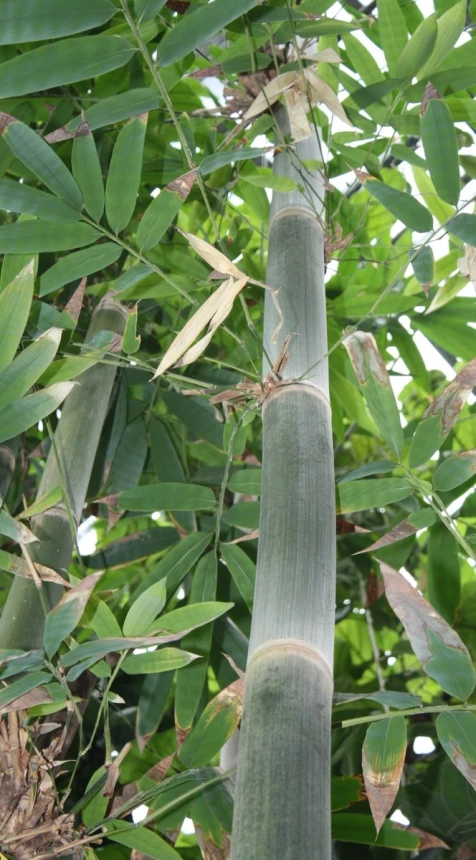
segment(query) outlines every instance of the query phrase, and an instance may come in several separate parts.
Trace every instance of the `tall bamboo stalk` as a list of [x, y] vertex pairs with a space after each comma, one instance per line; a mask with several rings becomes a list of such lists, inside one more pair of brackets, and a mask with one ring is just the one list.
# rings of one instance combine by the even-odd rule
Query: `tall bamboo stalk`
[[[99, 363], [78, 377], [77, 384], [66, 399], [38, 491], [38, 498], [59, 486], [64, 486], [76, 530], [79, 524], [100, 436], [106, 415], [116, 369], [113, 364]], [[32, 581], [16, 577], [12, 584], [0, 621], [0, 649], [29, 649], [41, 647], [44, 627], [44, 611], [37, 588]], [[51, 567], [64, 574], [70, 562], [74, 543], [67, 507], [64, 500], [59, 505], [34, 518], [31, 528], [40, 541], [29, 545], [29, 553], [33, 561]], [[98, 307], [93, 315], [86, 337], [86, 342], [90, 341], [97, 332], [103, 330], [123, 333], [127, 311], [117, 303], [106, 299]], [[49, 583], [43, 583], [42, 594], [48, 609], [58, 602], [62, 593], [62, 587]]]
[[[292, 332], [291, 358], [283, 373], [287, 384], [276, 387], [263, 406], [263, 479], [257, 576], [245, 691], [244, 712], [239, 750], [231, 860], [331, 860], [330, 811], [330, 727], [335, 589], [335, 526], [333, 456], [327, 361], [321, 357], [327, 352], [324, 274], [323, 183], [298, 163], [306, 159], [322, 159], [317, 135], [297, 145], [292, 164], [284, 153], [275, 157], [274, 173], [292, 178], [305, 187], [305, 192], [274, 193], [271, 211], [267, 283], [279, 291], [279, 302], [286, 321], [280, 337]], [[281, 345], [271, 340], [278, 319], [273, 304], [267, 297], [265, 309], [265, 346], [274, 361]], [[282, 108], [275, 112], [282, 134], [290, 134], [287, 117]]]

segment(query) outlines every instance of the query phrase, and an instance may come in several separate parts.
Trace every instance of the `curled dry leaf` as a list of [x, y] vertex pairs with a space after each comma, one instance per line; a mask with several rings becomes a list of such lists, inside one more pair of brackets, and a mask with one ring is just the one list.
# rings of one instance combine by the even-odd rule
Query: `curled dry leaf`
[[456, 632], [436, 611], [417, 589], [413, 587], [403, 575], [382, 561], [380, 565], [385, 585], [385, 593], [392, 608], [404, 626], [414, 652], [421, 662], [426, 674], [438, 682], [443, 690], [464, 701], [471, 695], [476, 683], [476, 675], [470, 655], [466, 647]]
[[473, 283], [476, 291], [476, 247], [469, 245], [465, 245], [465, 251], [464, 256], [457, 259], [458, 267], [462, 275], [469, 278]]
[[394, 802], [400, 784], [405, 756], [407, 741], [406, 723], [404, 717], [394, 717], [372, 723], [368, 728], [364, 742], [362, 753], [362, 764], [365, 787], [374, 821], [378, 835], [386, 817]]
[[433, 402], [427, 410], [425, 414], [424, 418], [434, 415], [439, 415], [441, 422], [441, 429], [445, 436], [449, 433], [455, 422], [457, 417], [473, 388], [476, 384], [476, 359], [473, 359], [464, 367]]
[[194, 249], [211, 267], [217, 271], [235, 278], [243, 277], [243, 273], [222, 253], [209, 243], [193, 234], [183, 231], [177, 227], [178, 232], [189, 242]]

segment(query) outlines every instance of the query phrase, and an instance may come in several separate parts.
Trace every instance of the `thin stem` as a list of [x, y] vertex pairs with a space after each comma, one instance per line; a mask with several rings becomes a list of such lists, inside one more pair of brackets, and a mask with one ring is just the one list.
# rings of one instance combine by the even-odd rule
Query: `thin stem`
[[347, 728], [352, 726], [361, 725], [369, 723], [397, 717], [409, 717], [423, 714], [438, 713], [444, 713], [448, 711], [469, 711], [476, 710], [476, 705], [468, 705], [464, 704], [449, 706], [431, 706], [395, 711], [362, 717], [345, 720], [333, 723], [332, 728]]

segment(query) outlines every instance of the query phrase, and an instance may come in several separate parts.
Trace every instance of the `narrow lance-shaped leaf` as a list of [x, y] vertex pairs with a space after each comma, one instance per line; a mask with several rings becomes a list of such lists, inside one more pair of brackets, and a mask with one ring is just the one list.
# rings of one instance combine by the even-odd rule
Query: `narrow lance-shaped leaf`
[[57, 650], [66, 637], [70, 635], [79, 622], [92, 591], [103, 574], [103, 572], [90, 574], [63, 595], [60, 602], [47, 614], [43, 639], [46, 652], [50, 658]]
[[378, 350], [374, 337], [370, 333], [357, 331], [348, 335], [343, 342], [348, 353], [357, 377], [358, 381], [362, 388], [369, 410], [383, 437], [399, 457], [403, 447], [403, 436], [397, 404], [393, 392], [387, 370]]
[[362, 751], [362, 765], [365, 786], [376, 828], [378, 834], [386, 817], [394, 802], [400, 784], [405, 757], [407, 741], [407, 732], [405, 719], [400, 716], [372, 723], [367, 730]]
[[391, 78], [396, 78], [399, 60], [407, 44], [407, 29], [403, 13], [397, 0], [378, 0], [377, 4], [378, 14], [378, 23], [381, 45], [384, 52], [388, 67], [388, 70]]
[[89, 79], [121, 67], [130, 60], [136, 49], [128, 40], [116, 35], [101, 35], [60, 40], [28, 51], [2, 63], [0, 67], [0, 98], [4, 99]]
[[106, 215], [112, 230], [117, 234], [125, 228], [131, 219], [136, 203], [142, 169], [143, 151], [148, 114], [146, 113], [130, 120], [119, 133], [116, 141], [111, 159], [106, 186]]
[[431, 214], [423, 205], [410, 194], [399, 190], [378, 180], [359, 170], [355, 173], [367, 190], [396, 218], [400, 220], [403, 224], [416, 232], [430, 232], [434, 226]]
[[104, 194], [104, 187], [101, 167], [93, 135], [83, 115], [83, 121], [80, 127], [80, 133], [74, 138], [72, 148], [72, 168], [73, 174], [83, 197], [84, 207], [93, 220], [99, 221], [103, 214], [105, 201]]
[[459, 169], [459, 161], [457, 137], [453, 120], [448, 107], [431, 83], [427, 83], [420, 113], [421, 138], [425, 153], [425, 157], [432, 181], [438, 194], [445, 202], [456, 206], [459, 200], [461, 184]]
[[[55, 194], [75, 210], [80, 210], [82, 203], [82, 196], [77, 184], [70, 172], [51, 147], [32, 129], [28, 126], [5, 113], [0, 113], [0, 131], [4, 140], [16, 157], [44, 183]], [[32, 54], [25, 54], [21, 57], [28, 57]], [[1, 70], [5, 67], [7, 63], [2, 65]], [[47, 48], [53, 48], [50, 44]], [[48, 63], [52, 62], [50, 57]]]
[[356, 555], [368, 552], [374, 552], [379, 549], [389, 546], [406, 538], [417, 533], [421, 529], [431, 526], [436, 521], [436, 516], [431, 509], [422, 509], [409, 516], [399, 523], [374, 543], [354, 555]]
[[161, 616], [151, 623], [146, 633], [151, 633], [160, 630], [164, 630], [173, 633], [181, 633], [191, 630], [209, 623], [228, 611], [233, 607], [234, 603], [225, 603], [213, 601], [208, 601], [200, 603], [192, 603], [174, 610]]
[[401, 78], [408, 77], [413, 78], [419, 71], [431, 55], [437, 40], [438, 29], [436, 19], [436, 15], [432, 14], [424, 19], [417, 28], [406, 45], [397, 63], [396, 77]]
[[453, 696], [466, 701], [471, 694], [476, 684], [476, 675], [470, 655], [466, 647], [458, 635], [414, 587], [398, 572], [385, 563], [381, 563], [381, 571], [384, 579], [386, 596], [392, 608], [404, 626], [415, 654], [421, 662], [425, 672], [440, 684], [443, 690]]
[[448, 232], [470, 245], [476, 246], [476, 215], [464, 213], [460, 213], [449, 220], [445, 225]]
[[23, 432], [58, 408], [72, 389], [75, 383], [71, 382], [64, 382], [56, 384], [27, 396], [4, 407], [0, 411], [0, 443]]
[[187, 768], [205, 766], [215, 756], [235, 730], [241, 720], [243, 696], [243, 680], [240, 678], [221, 691], [207, 706], [202, 713], [198, 722], [184, 742], [180, 754], [181, 760]]
[[215, 0], [214, 9], [211, 5], [201, 8], [193, 9], [176, 23], [174, 27], [167, 33], [160, 43], [157, 52], [157, 65], [167, 66], [178, 61], [202, 44], [209, 37], [216, 33], [232, 21], [252, 9], [256, 4], [256, 0], [236, 0], [231, 4], [226, 0]]
[[444, 523], [439, 520], [429, 530], [427, 550], [428, 557], [427, 566], [428, 588], [428, 596], [431, 603], [435, 608], [450, 625], [454, 625], [461, 598], [461, 579], [457, 540]]
[[409, 454], [409, 460], [411, 468], [424, 464], [438, 450], [453, 426], [472, 389], [476, 384], [476, 359], [472, 359], [456, 376], [434, 400], [419, 423], [412, 439]]
[[46, 295], [62, 286], [75, 280], [102, 270], [117, 260], [122, 252], [121, 246], [112, 242], [98, 244], [93, 248], [72, 253], [64, 257], [44, 272], [39, 279], [40, 289], [40, 296]]
[[18, 221], [0, 227], [0, 253], [22, 254], [27, 253], [33, 254], [68, 250], [90, 245], [100, 238], [101, 233], [86, 223], [62, 224], [36, 220], [22, 222]]
[[452, 711], [445, 713], [441, 713], [436, 720], [436, 728], [439, 740], [452, 762], [469, 782], [474, 789], [476, 789], [476, 715], [469, 711]]
[[251, 613], [252, 610], [256, 573], [256, 566], [246, 553], [239, 547], [235, 545], [225, 544], [221, 544], [220, 551], [223, 559], [228, 568], [237, 588], [245, 601]]
[[411, 263], [415, 277], [422, 286], [427, 296], [428, 296], [429, 289], [433, 282], [434, 276], [434, 256], [432, 248], [429, 246], [423, 246], [414, 257], [412, 251], [412, 259]]
[[187, 665], [198, 656], [176, 648], [163, 648], [156, 651], [148, 652], [141, 654], [134, 654], [127, 657], [121, 667], [124, 672], [131, 675], [142, 674], [154, 674], [160, 672], [166, 672], [175, 670]]
[[19, 354], [16, 359], [0, 372], [0, 408], [23, 396], [39, 378], [53, 360], [60, 343], [62, 332], [60, 328], [52, 328], [43, 333], [38, 339]]
[[109, 0], [88, 0], [88, 2], [70, 2], [70, 0], [48, 0], [48, 8], [46, 14], [44, 0], [24, 0], [20, 3], [15, 0], [3, 0], [0, 9], [0, 44], [16, 44], [24, 42], [31, 42], [57, 38], [97, 27], [109, 21], [116, 11], [114, 4]]
[[438, 30], [437, 40], [432, 53], [428, 61], [418, 74], [420, 80], [428, 79], [430, 73], [435, 71], [443, 62], [450, 51], [456, 43], [464, 29], [466, 18], [466, 2], [463, 0], [463, 2], [459, 2], [450, 7], [439, 17], [437, 22]]
[[19, 182], [15, 182], [3, 178], [0, 182], [0, 208], [6, 211], [28, 214], [48, 221], [59, 222], [68, 222], [72, 223], [78, 221], [80, 217], [79, 209], [74, 209], [62, 200], [49, 194]]
[[34, 276], [34, 263], [32, 259], [19, 273], [9, 285], [3, 289], [0, 295], [0, 370], [6, 367], [14, 358], [27, 322], [33, 296]]
[[447, 491], [453, 489], [471, 478], [476, 479], [476, 449], [468, 451], [460, 452], [443, 460], [435, 471], [433, 478], [433, 485], [437, 491]]
[[212, 509], [217, 505], [212, 489], [198, 485], [181, 483], [163, 483], [151, 484], [122, 491], [119, 495], [118, 504], [122, 509], [140, 511], [173, 510], [203, 510]]
[[26, 544], [37, 541], [38, 539], [25, 525], [15, 519], [5, 510], [0, 510], [0, 534], [8, 537], [17, 542], [17, 543]]
[[190, 192], [196, 177], [196, 171], [190, 171], [174, 180], [159, 194], [151, 201], [140, 222], [136, 238], [137, 245], [141, 251], [148, 250], [155, 246], [160, 240], [180, 210], [183, 203]]
[[163, 579], [146, 589], [133, 603], [126, 616], [123, 626], [123, 631], [125, 636], [138, 636], [146, 633], [151, 624], [163, 609], [166, 599], [166, 580]]
[[389, 478], [387, 479], [365, 479], [336, 485], [336, 507], [337, 513], [350, 513], [387, 505], [404, 499], [413, 492], [413, 488], [405, 478]]

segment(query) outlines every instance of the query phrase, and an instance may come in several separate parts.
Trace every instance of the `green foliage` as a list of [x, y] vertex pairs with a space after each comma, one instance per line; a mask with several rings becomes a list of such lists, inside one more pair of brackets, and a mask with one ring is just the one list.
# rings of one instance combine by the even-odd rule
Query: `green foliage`
[[[37, 718], [55, 726], [67, 715], [69, 749], [56, 751], [55, 792], [71, 811], [78, 839], [101, 835], [102, 844], [87, 846], [87, 860], [129, 860], [132, 851], [163, 860], [227, 856], [233, 801], [227, 780], [217, 769], [220, 752], [241, 719], [242, 683], [236, 672], [245, 668], [257, 571], [263, 442], [259, 410], [304, 337], [287, 317], [288, 344], [279, 330], [271, 346], [284, 361], [271, 372], [264, 350], [263, 307], [281, 299], [266, 288], [271, 193], [291, 206], [307, 192], [312, 181], [325, 176], [327, 324], [338, 521], [332, 780], [332, 822], [335, 860], [347, 858], [346, 843], [363, 846], [368, 858], [424, 849], [428, 836], [446, 841], [455, 855], [476, 838], [474, 692], [476, 511], [471, 491], [476, 475], [476, 409], [469, 394], [476, 384], [474, 352], [475, 303], [466, 279], [475, 280], [476, 215], [467, 206], [474, 177], [474, 39], [457, 44], [466, 22], [466, 3], [439, 3], [424, 19], [415, 4], [378, 0], [375, 21], [349, 1], [345, 21], [329, 16], [330, 2], [230, 0], [186, 4], [153, 0], [4, 0], [0, 7], [0, 427], [0, 601], [3, 606], [14, 582], [33, 588], [28, 648], [0, 638], [1, 715], [27, 710], [33, 741]], [[273, 85], [275, 60], [281, 75], [315, 67], [320, 97], [300, 107], [322, 132], [326, 160], [301, 158], [294, 134], [277, 133], [274, 112], [266, 110], [247, 123], [241, 119], [264, 85]], [[73, 505], [82, 458], [61, 418], [70, 394], [80, 400], [90, 368], [116, 373], [110, 402], [100, 381], [90, 388], [75, 433], [98, 426], [84, 508]], [[187, 323], [197, 327], [192, 359], [151, 380], [166, 351]], [[100, 326], [85, 337], [95, 308], [113, 298], [123, 303], [125, 326], [122, 336]], [[247, 281], [203, 326], [193, 316], [224, 281]], [[425, 352], [424, 334], [456, 369], [449, 383]], [[319, 60], [294, 54], [296, 43], [320, 37], [319, 50], [338, 51]], [[419, 733], [434, 739], [436, 752], [420, 757], [410, 746]], [[389, 820], [394, 803], [419, 831], [399, 829]], [[280, 100], [292, 111], [300, 90], [288, 78]], [[47, 451], [57, 458], [56, 478], [44, 486]], [[198, 836], [170, 838], [191, 816]], [[133, 826], [129, 811], [145, 804], [148, 821]], [[298, 172], [271, 171], [276, 154]], [[206, 83], [211, 76], [224, 83], [226, 99]], [[55, 534], [43, 529], [61, 514]], [[288, 235], [289, 254], [295, 253], [296, 236]], [[57, 453], [60, 437], [70, 459]], [[62, 555], [63, 539], [76, 549]], [[41, 545], [41, 565], [31, 561]]]

